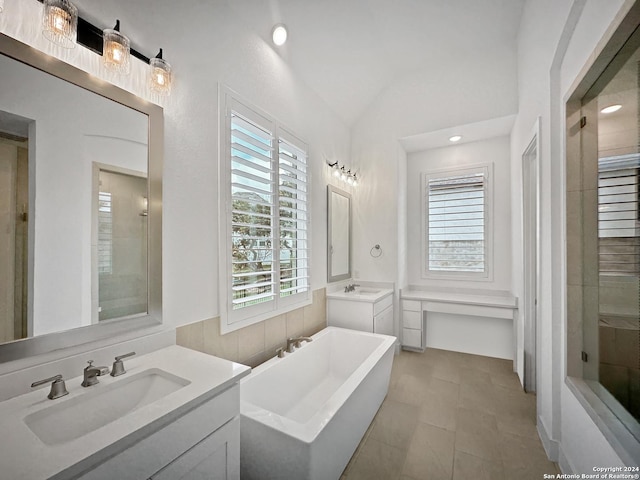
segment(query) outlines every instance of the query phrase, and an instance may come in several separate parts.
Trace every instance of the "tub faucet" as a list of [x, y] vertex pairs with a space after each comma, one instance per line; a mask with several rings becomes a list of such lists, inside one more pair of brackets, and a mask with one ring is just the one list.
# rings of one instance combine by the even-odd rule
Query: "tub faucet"
[[307, 337], [301, 336], [302, 337], [293, 338], [289, 338], [287, 341], [286, 353], [292, 353], [294, 350], [294, 348], [300, 348], [303, 341], [309, 342], [313, 341], [311, 337]]
[[109, 374], [109, 368], [105, 366], [97, 367], [92, 365], [93, 359], [87, 362], [89, 364], [84, 370], [84, 379], [81, 385], [84, 387], [88, 387], [99, 383], [98, 376], [106, 375]]

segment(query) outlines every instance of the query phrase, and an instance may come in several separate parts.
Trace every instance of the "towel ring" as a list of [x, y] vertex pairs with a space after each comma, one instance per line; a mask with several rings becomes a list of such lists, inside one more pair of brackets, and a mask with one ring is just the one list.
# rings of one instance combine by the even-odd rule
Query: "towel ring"
[[[383, 252], [379, 244], [376, 244], [376, 245], [372, 247], [370, 251], [370, 255], [374, 258], [377, 258], [381, 256]], [[374, 254], [374, 250], [378, 252], [377, 254]]]

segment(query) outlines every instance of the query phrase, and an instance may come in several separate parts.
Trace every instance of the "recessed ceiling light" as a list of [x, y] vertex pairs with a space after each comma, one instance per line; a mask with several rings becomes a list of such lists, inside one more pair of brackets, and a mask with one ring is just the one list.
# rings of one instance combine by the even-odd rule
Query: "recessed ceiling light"
[[460, 135], [453, 135], [455, 136], [451, 136], [449, 139], [450, 142], [457, 142], [461, 140], [462, 138], [462, 136]]
[[601, 109], [601, 113], [607, 114], [615, 112], [621, 109], [623, 105], [617, 104], [613, 105], [611, 105]]
[[273, 27], [272, 34], [272, 38], [275, 45], [280, 46], [286, 42], [287, 38], [287, 29], [283, 24], [279, 24]]

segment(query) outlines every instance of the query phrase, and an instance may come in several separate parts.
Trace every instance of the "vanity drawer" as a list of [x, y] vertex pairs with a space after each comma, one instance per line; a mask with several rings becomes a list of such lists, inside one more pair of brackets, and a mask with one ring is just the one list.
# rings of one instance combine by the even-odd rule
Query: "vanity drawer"
[[418, 312], [422, 310], [422, 306], [421, 303], [423, 302], [416, 300], [402, 300], [402, 309], [405, 310], [413, 311]]
[[413, 329], [403, 328], [403, 334], [402, 345], [408, 347], [422, 349], [422, 331]]
[[421, 330], [422, 328], [422, 312], [410, 311], [405, 310], [403, 313], [403, 327], [405, 328]]

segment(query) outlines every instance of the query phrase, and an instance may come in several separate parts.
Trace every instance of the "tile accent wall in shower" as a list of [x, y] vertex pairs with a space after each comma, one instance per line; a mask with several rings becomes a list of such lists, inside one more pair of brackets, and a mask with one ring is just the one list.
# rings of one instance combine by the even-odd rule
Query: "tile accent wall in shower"
[[324, 288], [313, 291], [313, 303], [308, 306], [280, 315], [271, 318], [264, 321], [224, 335], [220, 336], [220, 318], [218, 317], [183, 326], [177, 328], [177, 344], [189, 348], [229, 360], [245, 364], [254, 367], [273, 357], [277, 348], [286, 346], [287, 338], [303, 335], [309, 336], [314, 334], [326, 327], [326, 289]]

